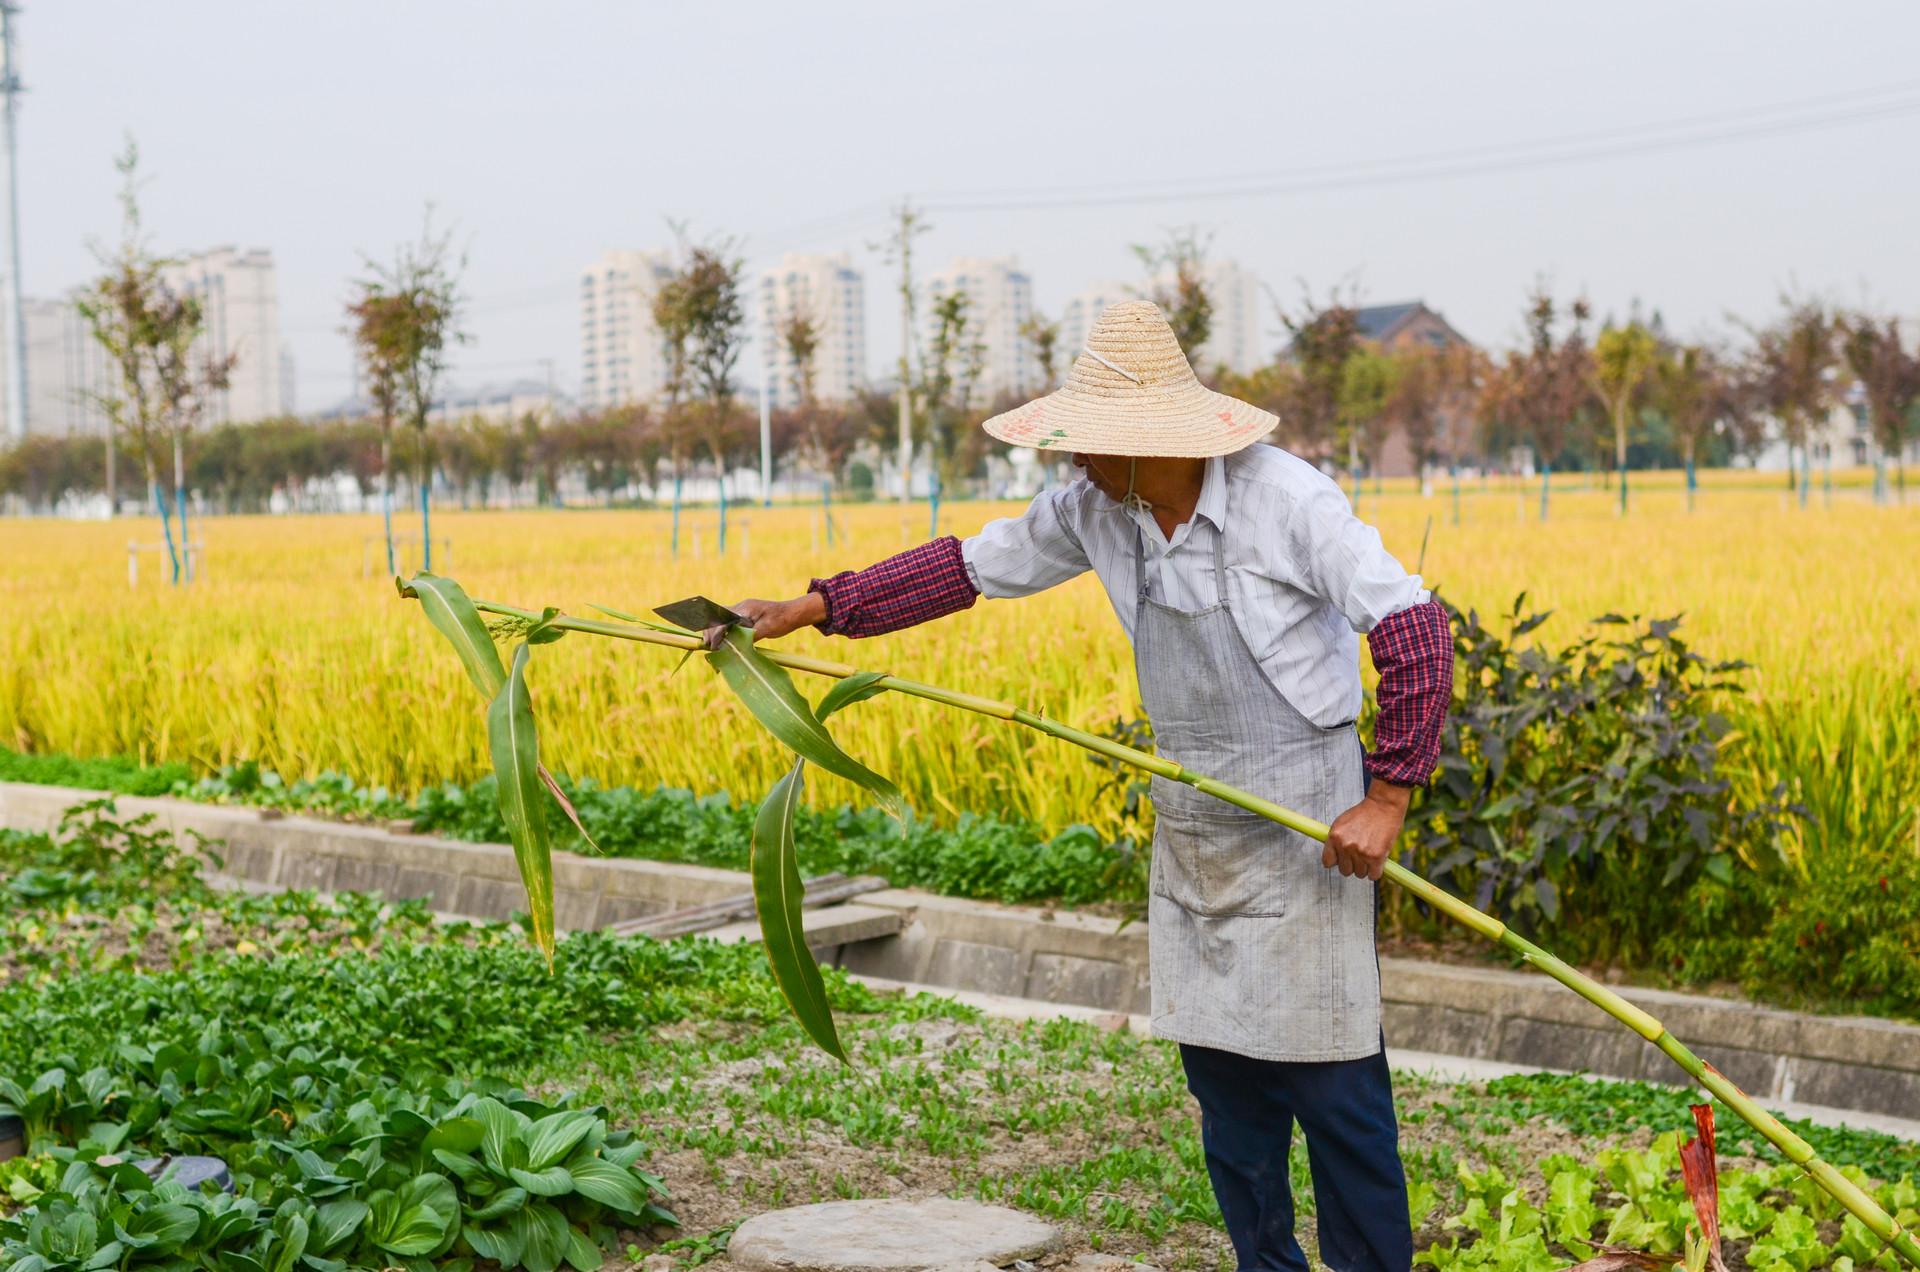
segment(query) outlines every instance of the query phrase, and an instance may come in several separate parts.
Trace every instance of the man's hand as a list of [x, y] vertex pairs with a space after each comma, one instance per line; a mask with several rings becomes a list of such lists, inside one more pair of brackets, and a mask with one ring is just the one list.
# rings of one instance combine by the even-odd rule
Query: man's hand
[[[801, 628], [823, 622], [827, 616], [825, 599], [819, 592], [809, 592], [804, 596], [784, 601], [747, 599], [730, 607], [749, 620], [756, 642], [778, 638]], [[707, 647], [716, 650], [724, 638], [725, 627], [716, 626], [707, 629], [704, 634]]]
[[1322, 859], [1324, 867], [1338, 868], [1343, 876], [1380, 880], [1387, 859], [1402, 828], [1412, 789], [1375, 778], [1364, 800], [1340, 815], [1332, 824]]

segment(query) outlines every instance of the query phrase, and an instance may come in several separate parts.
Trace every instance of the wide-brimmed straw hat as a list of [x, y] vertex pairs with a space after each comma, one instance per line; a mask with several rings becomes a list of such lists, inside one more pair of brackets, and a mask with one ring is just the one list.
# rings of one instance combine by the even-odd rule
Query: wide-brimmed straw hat
[[1100, 314], [1061, 389], [985, 421], [984, 427], [991, 436], [1014, 445], [1053, 451], [1116, 456], [1205, 458], [1235, 452], [1267, 435], [1279, 424], [1276, 416], [1251, 404], [1208, 389], [1200, 383], [1159, 307], [1144, 300], [1115, 303]]

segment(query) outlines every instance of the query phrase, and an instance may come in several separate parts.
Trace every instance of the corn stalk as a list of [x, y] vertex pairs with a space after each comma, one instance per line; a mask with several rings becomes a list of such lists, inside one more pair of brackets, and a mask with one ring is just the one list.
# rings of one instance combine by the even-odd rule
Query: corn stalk
[[[821, 703], [828, 711], [887, 690], [917, 697], [1020, 725], [1214, 796], [1321, 842], [1328, 838], [1328, 825], [1160, 757], [999, 701], [798, 654], [754, 648], [747, 633], [735, 628], [710, 659], [761, 722], [802, 758], [763, 805], [755, 829], [755, 896], [776, 979], [804, 1028], [829, 1052], [844, 1060], [819, 984], [819, 973], [799, 931], [799, 898], [790, 886], [798, 879], [792, 860], [791, 818], [804, 763], [811, 761], [852, 778], [897, 809], [898, 791], [839, 750], [810, 708], [804, 721], [794, 716], [795, 699], [805, 706], [785, 671], [800, 671], [858, 685]], [[1651, 1043], [1703, 1088], [1734, 1111], [1916, 1269], [1920, 1269], [1920, 1243], [1867, 1193], [1818, 1156], [1814, 1149], [1645, 1011], [1486, 914], [1390, 859], [1383, 877], [1570, 989]], [[502, 692], [485, 659], [499, 663], [490, 645], [483, 655], [472, 643], [480, 611], [500, 616], [535, 643], [572, 631], [699, 653], [706, 647], [699, 636], [608, 609], [621, 622], [582, 618], [469, 599], [451, 581], [423, 575], [401, 586], [402, 595], [422, 598], [437, 625], [453, 638], [474, 681], [490, 698]], [[551, 867], [542, 833], [538, 851], [515, 850], [536, 909], [544, 902], [546, 914], [532, 917], [536, 939], [551, 950]], [[513, 681], [520, 681], [525, 651], [516, 651]], [[533, 785], [522, 773], [515, 786], [524, 795]]]

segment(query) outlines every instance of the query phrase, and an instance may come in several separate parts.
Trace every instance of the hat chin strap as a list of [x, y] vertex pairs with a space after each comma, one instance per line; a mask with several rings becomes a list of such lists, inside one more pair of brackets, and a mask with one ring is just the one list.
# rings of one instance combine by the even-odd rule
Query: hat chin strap
[[1128, 488], [1121, 501], [1122, 507], [1131, 510], [1135, 510], [1143, 514], [1151, 515], [1153, 505], [1138, 493], [1135, 488], [1137, 472], [1137, 458], [1129, 458], [1129, 481]]

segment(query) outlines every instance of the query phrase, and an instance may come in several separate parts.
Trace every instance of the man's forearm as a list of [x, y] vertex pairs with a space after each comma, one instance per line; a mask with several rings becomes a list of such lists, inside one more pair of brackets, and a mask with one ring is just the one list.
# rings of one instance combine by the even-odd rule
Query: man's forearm
[[1375, 729], [1375, 749], [1368, 759], [1368, 771], [1375, 780], [1409, 788], [1427, 783], [1436, 767], [1453, 686], [1454, 654], [1451, 629], [1444, 606], [1435, 599], [1388, 616], [1368, 634], [1369, 650], [1380, 678], [1376, 696], [1379, 711]]
[[823, 632], [858, 638], [878, 635], [923, 623], [970, 607], [979, 595], [965, 566], [958, 538], [946, 536], [886, 559], [861, 571], [849, 571], [809, 582], [810, 594], [819, 596], [822, 612], [816, 624]]

